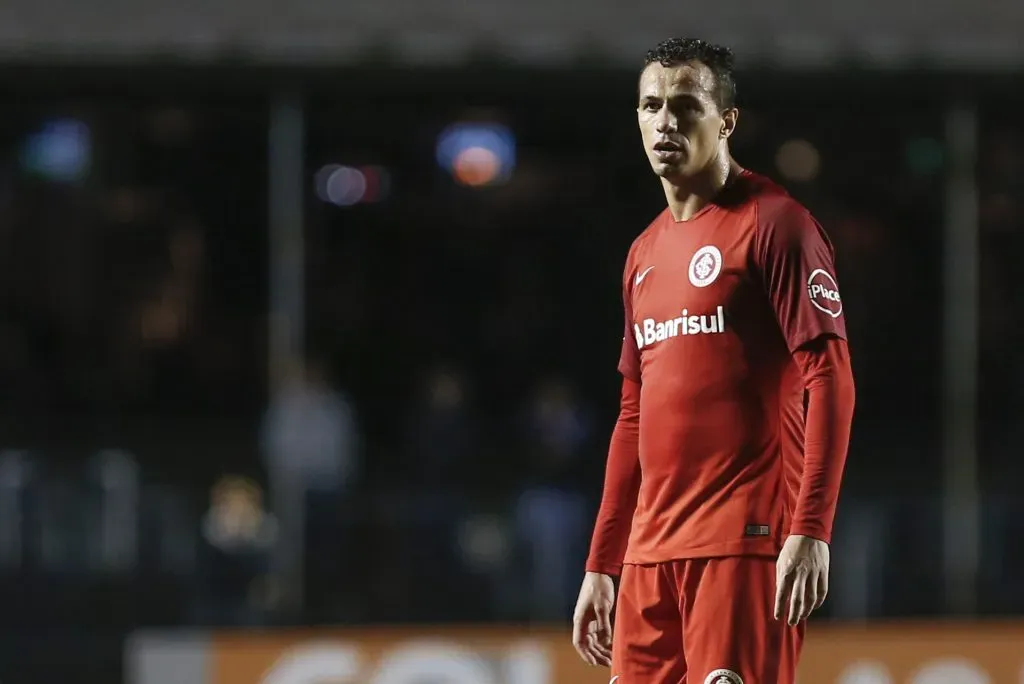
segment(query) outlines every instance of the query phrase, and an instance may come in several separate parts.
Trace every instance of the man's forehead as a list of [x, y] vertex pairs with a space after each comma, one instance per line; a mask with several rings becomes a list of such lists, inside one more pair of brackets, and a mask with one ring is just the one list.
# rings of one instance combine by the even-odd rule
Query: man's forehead
[[709, 94], [713, 91], [715, 84], [714, 76], [710, 69], [699, 62], [689, 62], [684, 64], [666, 67], [657, 62], [647, 66], [641, 74], [640, 89], [642, 96], [665, 96], [673, 94], [698, 94], [702, 91]]

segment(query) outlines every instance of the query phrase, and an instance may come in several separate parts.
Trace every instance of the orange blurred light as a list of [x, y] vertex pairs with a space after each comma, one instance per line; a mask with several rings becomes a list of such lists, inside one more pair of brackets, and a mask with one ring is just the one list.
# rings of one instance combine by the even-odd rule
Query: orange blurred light
[[501, 161], [496, 153], [491, 150], [481, 147], [469, 147], [460, 151], [453, 161], [453, 175], [458, 182], [470, 186], [480, 186], [489, 184], [497, 178], [501, 168]]

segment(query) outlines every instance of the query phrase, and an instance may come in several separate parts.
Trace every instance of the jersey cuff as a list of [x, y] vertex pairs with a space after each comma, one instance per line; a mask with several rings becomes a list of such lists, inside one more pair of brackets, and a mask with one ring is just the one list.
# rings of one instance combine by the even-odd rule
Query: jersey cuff
[[796, 535], [803, 536], [825, 542], [827, 544], [831, 544], [831, 531], [825, 529], [822, 525], [813, 523], [803, 523], [801, 524], [794, 524], [790, 526], [789, 535]]
[[622, 564], [608, 563], [597, 561], [592, 561], [588, 560], [585, 567], [586, 572], [602, 574], [617, 577], [621, 575], [622, 568]]

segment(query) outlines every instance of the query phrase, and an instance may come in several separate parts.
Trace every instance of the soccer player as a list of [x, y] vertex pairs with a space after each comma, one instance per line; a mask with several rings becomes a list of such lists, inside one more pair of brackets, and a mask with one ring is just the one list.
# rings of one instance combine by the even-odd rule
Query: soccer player
[[[620, 414], [611, 438], [602, 500], [574, 619], [573, 643], [585, 662], [610, 666], [613, 684], [793, 684], [806, 618], [824, 601], [828, 586], [830, 533], [847, 450], [854, 403], [854, 388], [831, 243], [811, 214], [770, 180], [741, 168], [731, 157], [728, 142], [738, 123], [731, 50], [698, 40], [670, 39], [649, 52], [639, 82], [638, 119], [645, 151], [664, 189], [668, 206], [631, 245], [623, 276], [625, 335], [618, 367], [623, 377]], [[614, 629], [611, 624], [616, 575], [619, 579]]]

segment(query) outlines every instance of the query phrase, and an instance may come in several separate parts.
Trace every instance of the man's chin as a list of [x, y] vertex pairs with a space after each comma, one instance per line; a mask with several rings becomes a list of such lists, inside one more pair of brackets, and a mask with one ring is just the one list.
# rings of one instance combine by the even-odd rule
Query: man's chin
[[673, 163], [653, 162], [652, 167], [655, 174], [659, 177], [670, 181], [686, 177], [685, 168], [682, 164]]

